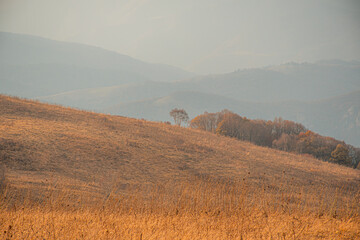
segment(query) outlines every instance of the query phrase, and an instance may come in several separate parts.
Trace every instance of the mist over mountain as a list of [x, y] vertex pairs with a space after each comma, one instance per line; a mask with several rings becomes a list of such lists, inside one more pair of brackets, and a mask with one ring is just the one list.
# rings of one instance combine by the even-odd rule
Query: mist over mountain
[[110, 86], [128, 83], [151, 81], [173, 81], [187, 78], [193, 76], [193, 74], [171, 66], [160, 64], [152, 64], [143, 62], [127, 56], [100, 48], [76, 43], [61, 42], [33, 36], [0, 32], [0, 69], [1, 93], [9, 94], [26, 97], [34, 97], [59, 93], [79, 89]]
[[356, 0], [316, 0], [290, 1], [286, 0], [260, 1], [245, 0], [239, 1], [225, 0], [150, 0], [94, 1], [82, 0], [72, 1], [66, 0], [53, 2], [41, 0], [27, 2], [16, 0], [8, 1], [0, 1], [0, 31], [24, 33], [70, 42], [79, 42], [108, 49], [150, 62], [165, 63], [193, 72], [201, 74], [227, 73], [239, 68], [257, 68], [268, 65], [278, 65], [289, 61], [304, 62], [313, 62], [323, 59], [360, 59], [360, 2]]
[[183, 81], [169, 82], [147, 82], [117, 85], [109, 87], [83, 89], [60, 93], [55, 95], [45, 96], [40, 99], [56, 103], [59, 103], [75, 107], [85, 108], [92, 107], [92, 109], [100, 110], [117, 104], [154, 98], [164, 97], [174, 92], [183, 91], [194, 91], [218, 95], [242, 101], [259, 102], [300, 101], [313, 101], [326, 99], [346, 94], [355, 90], [360, 89], [360, 62], [355, 61], [351, 62], [331, 61], [326, 62], [310, 63], [292, 63], [264, 68], [239, 70], [228, 74], [211, 75], [194, 77]]

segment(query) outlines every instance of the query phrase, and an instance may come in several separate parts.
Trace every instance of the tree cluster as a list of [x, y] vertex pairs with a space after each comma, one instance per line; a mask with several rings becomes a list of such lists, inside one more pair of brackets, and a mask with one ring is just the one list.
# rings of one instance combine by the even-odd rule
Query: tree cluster
[[333, 138], [325, 137], [308, 130], [301, 124], [280, 118], [275, 118], [274, 121], [252, 120], [246, 118], [227, 110], [216, 113], [205, 113], [195, 117], [190, 122], [190, 127], [199, 129], [251, 142], [257, 145], [270, 147], [289, 152], [304, 153], [312, 155], [323, 160], [353, 167], [357, 166], [360, 160], [360, 150]]

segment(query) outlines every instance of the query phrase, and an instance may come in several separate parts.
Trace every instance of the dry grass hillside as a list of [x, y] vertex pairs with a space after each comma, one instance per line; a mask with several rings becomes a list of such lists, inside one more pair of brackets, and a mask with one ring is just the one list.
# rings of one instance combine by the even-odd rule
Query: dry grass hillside
[[360, 174], [358, 170], [320, 161], [308, 156], [296, 155], [262, 147], [205, 132], [159, 123], [88, 112], [0, 95], [0, 161], [5, 169], [4, 181], [8, 184], [2, 191], [1, 199], [0, 228], [3, 238], [90, 239], [269, 239], [359, 239], [360, 232], [359, 207]]

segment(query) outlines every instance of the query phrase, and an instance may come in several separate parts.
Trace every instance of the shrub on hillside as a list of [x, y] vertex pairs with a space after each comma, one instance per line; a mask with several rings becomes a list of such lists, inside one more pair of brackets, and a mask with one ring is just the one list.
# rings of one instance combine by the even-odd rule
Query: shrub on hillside
[[349, 151], [347, 147], [341, 144], [338, 144], [335, 150], [331, 152], [331, 156], [330, 161], [333, 162], [344, 165], [351, 165], [351, 160], [349, 155]]
[[285, 133], [283, 133], [279, 139], [275, 139], [272, 144], [273, 148], [274, 148], [285, 151], [294, 151], [296, 150], [297, 140], [295, 135], [289, 135]]
[[216, 113], [211, 113], [205, 112], [202, 114], [195, 117], [195, 118], [190, 121], [190, 127], [192, 128], [196, 128], [202, 130], [211, 132], [215, 133], [218, 125], [221, 120], [222, 120], [223, 116], [225, 113], [223, 110], [222, 112]]

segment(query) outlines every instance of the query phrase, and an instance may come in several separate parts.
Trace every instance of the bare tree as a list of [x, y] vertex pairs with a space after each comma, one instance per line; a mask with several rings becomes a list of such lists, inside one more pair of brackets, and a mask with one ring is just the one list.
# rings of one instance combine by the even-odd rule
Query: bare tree
[[181, 123], [186, 122], [184, 123], [188, 122], [189, 118], [187, 112], [183, 109], [182, 109], [175, 108], [171, 110], [169, 114], [174, 120], [175, 124], [179, 125], [180, 127]]

